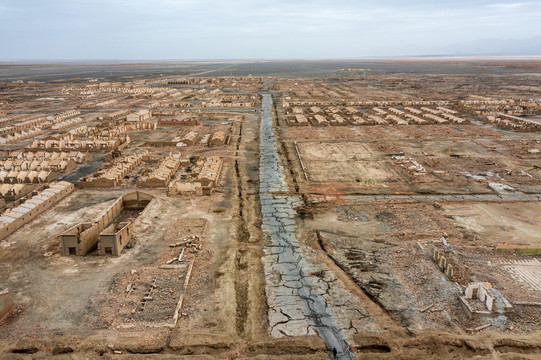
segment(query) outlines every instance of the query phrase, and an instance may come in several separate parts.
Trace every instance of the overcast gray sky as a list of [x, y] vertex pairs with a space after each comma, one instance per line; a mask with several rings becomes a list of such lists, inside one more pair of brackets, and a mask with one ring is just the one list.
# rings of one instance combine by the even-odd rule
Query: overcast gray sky
[[541, 54], [541, 1], [437, 0], [381, 0], [375, 1], [351, 0], [136, 0], [0, 0], [0, 59], [255, 59], [286, 58], [330, 58], [440, 54], [499, 53], [515, 54]]

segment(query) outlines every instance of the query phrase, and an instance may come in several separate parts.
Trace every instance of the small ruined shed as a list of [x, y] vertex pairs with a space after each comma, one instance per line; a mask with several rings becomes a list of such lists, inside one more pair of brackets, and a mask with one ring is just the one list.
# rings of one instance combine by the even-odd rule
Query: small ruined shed
[[459, 295], [460, 302], [469, 318], [487, 317], [503, 315], [507, 315], [514, 312], [514, 308], [508, 300], [498, 290], [494, 289], [490, 283], [471, 283], [464, 289], [464, 295]]
[[131, 239], [133, 235], [132, 224], [135, 219], [128, 221], [118, 221], [121, 217], [121, 213], [125, 210], [137, 210], [141, 212], [145, 209], [152, 200], [153, 196], [139, 191], [135, 191], [124, 195], [121, 197], [93, 223], [81, 223], [76, 225], [60, 235], [60, 243], [63, 256], [67, 256], [72, 255], [83, 256], [92, 250], [97, 247], [99, 254], [104, 255], [108, 254], [116, 256], [120, 256], [122, 250]]

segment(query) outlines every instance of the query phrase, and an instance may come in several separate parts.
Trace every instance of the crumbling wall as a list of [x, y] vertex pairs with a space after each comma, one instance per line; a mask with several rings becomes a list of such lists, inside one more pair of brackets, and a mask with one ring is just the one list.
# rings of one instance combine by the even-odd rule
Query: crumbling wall
[[[492, 316], [496, 316], [500, 314], [506, 314], [514, 311], [513, 307], [506, 298], [500, 295], [500, 308], [498, 309], [496, 303], [496, 298], [494, 295], [495, 290], [493, 290], [490, 283], [472, 283], [466, 287], [463, 296], [459, 296], [461, 303], [469, 318]], [[471, 305], [473, 300], [477, 300], [484, 305], [482, 310]]]
[[112, 224], [104, 230], [99, 234], [98, 247], [98, 251], [100, 255], [105, 255], [110, 254], [116, 256], [120, 256], [121, 251], [127, 244], [131, 240], [132, 234], [132, 222], [125, 222], [117, 224]]
[[99, 230], [98, 233], [102, 231], [107, 225], [114, 221], [114, 220], [121, 212], [123, 208], [123, 201], [121, 196], [105, 213], [103, 213], [97, 222]]
[[154, 196], [139, 191], [135, 191], [124, 195], [122, 198], [124, 208], [133, 209], [144, 209], [150, 203]]
[[0, 321], [1, 321], [6, 318], [9, 313], [14, 307], [14, 303], [12, 295], [9, 291], [10, 290], [4, 289], [6, 290], [0, 290]]
[[97, 237], [99, 233], [97, 224], [83, 223], [75, 226], [60, 236], [61, 238], [62, 254], [66, 256], [69, 255], [74, 255], [83, 256], [95, 247], [97, 242]]

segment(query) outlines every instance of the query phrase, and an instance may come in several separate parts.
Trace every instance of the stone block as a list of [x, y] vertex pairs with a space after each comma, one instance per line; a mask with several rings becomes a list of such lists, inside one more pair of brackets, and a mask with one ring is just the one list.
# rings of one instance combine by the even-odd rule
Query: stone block
[[482, 285], [480, 285], [479, 288], [478, 293], [478, 297], [481, 302], [484, 302], [486, 299], [487, 292], [485, 287]]
[[453, 269], [451, 265], [448, 265], [445, 274], [446, 272], [446, 274], [450, 281], [451, 279], [452, 281], [453, 273]]
[[494, 301], [495, 300], [493, 296], [487, 293], [485, 304], [486, 304], [488, 310], [492, 312]]
[[447, 259], [443, 256], [440, 257], [439, 266], [443, 272], [446, 267], [447, 263]]
[[465, 291], [465, 298], [467, 299], [471, 299], [473, 298], [473, 294], [476, 288], [477, 290], [478, 288], [478, 284], [472, 284], [468, 285]]

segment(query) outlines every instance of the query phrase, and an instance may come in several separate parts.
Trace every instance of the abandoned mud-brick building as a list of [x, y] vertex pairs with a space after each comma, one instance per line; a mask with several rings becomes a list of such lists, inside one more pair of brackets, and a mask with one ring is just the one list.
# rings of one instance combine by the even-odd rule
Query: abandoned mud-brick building
[[105, 114], [104, 117], [105, 120], [115, 120], [122, 119], [127, 116], [131, 112], [128, 110], [119, 110], [117, 111]]
[[30, 191], [35, 190], [35, 185], [19, 184], [0, 184], [0, 198], [6, 201], [14, 201], [27, 195]]
[[197, 141], [199, 137], [198, 133], [192, 131], [188, 133], [183, 137], [182, 142], [186, 144], [187, 145], [194, 145]]
[[180, 166], [181, 162], [180, 155], [182, 154], [178, 153], [167, 156], [160, 164], [160, 165], [149, 174], [141, 177], [138, 183], [138, 186], [145, 187], [167, 187], [171, 179], [174, 175]]
[[118, 223], [114, 223], [110, 225], [104, 230], [100, 233], [98, 241], [98, 251], [100, 255], [110, 255], [119, 256], [122, 250], [131, 239], [132, 235], [132, 222], [122, 222]]
[[141, 156], [128, 156], [115, 160], [113, 166], [82, 178], [77, 181], [77, 185], [79, 188], [102, 187], [113, 187], [118, 186], [122, 179], [138, 165], [141, 161]]
[[168, 196], [181, 195], [196, 195], [200, 196], [203, 195], [203, 191], [201, 183], [197, 182], [184, 182], [178, 181], [171, 184], [168, 189]]
[[149, 119], [152, 117], [152, 113], [148, 110], [144, 109], [133, 113], [128, 114], [127, 117], [127, 121], [144, 121]]
[[214, 187], [218, 180], [222, 169], [223, 161], [220, 157], [216, 156], [211, 156], [206, 159], [201, 171], [196, 179], [205, 187]]
[[221, 131], [216, 131], [212, 136], [210, 143], [211, 146], [216, 146], [223, 145], [226, 143], [227, 139], [227, 135], [225, 132]]
[[[163, 127], [184, 126], [196, 126], [198, 122], [198, 116], [191, 115], [193, 116], [189, 118], [177, 119], [159, 119], [158, 122], [158, 127]], [[166, 114], [163, 115], [167, 116]]]
[[63, 256], [74, 255], [83, 256], [97, 247], [100, 254], [104, 255], [109, 254], [119, 256], [122, 250], [132, 237], [131, 223], [135, 220], [124, 221], [124, 213], [130, 211], [137, 211], [139, 215], [147, 206], [153, 198], [153, 196], [137, 191], [123, 195], [106, 211], [102, 214], [96, 222], [92, 223], [81, 223], [76, 225], [60, 235], [60, 243]]

